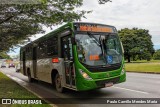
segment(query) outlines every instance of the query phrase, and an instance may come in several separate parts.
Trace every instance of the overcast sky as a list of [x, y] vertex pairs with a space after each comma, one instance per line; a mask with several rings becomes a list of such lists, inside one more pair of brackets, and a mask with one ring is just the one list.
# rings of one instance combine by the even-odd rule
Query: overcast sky
[[147, 29], [149, 30], [151, 35], [152, 35], [152, 40], [155, 46], [156, 45], [160, 45], [160, 0], [111, 0], [113, 1], [102, 5], [98, 4], [98, 0], [84, 0], [83, 5], [80, 9], [87, 10], [92, 10], [92, 13], [86, 15], [86, 19], [84, 18], [80, 21], [89, 22], [93, 22], [111, 25], [115, 26], [118, 30], [122, 29], [123, 28], [131, 28], [136, 27], [140, 28]]
[[[118, 30], [122, 29], [123, 28], [131, 28], [136, 27], [140, 28], [147, 29], [149, 30], [151, 35], [152, 35], [152, 40], [155, 46], [155, 48], [160, 48], [160, 0], [111, 0], [113, 1], [102, 5], [98, 4], [98, 0], [84, 0], [83, 5], [80, 9], [87, 10], [92, 10], [92, 13], [86, 15], [87, 18], [85, 20], [84, 18], [80, 21], [89, 22], [93, 22], [111, 25], [115, 26]], [[50, 29], [48, 28], [46, 33], [50, 32]], [[32, 39], [36, 39], [36, 38], [41, 36], [42, 35], [35, 36], [37, 37]]]
[[112, 2], [110, 2], [104, 5], [99, 5], [97, 2], [97, 0], [84, 0], [84, 4], [82, 7], [82, 9], [92, 10], [94, 11], [90, 14], [86, 15], [87, 19], [82, 19], [82, 21], [91, 22], [102, 23], [106, 24], [113, 25], [119, 30], [126, 27], [129, 28], [137, 27], [140, 28], [147, 29], [149, 30], [151, 35], [152, 35], [152, 40], [155, 46], [156, 45], [160, 45], [160, 0], [112, 0]]

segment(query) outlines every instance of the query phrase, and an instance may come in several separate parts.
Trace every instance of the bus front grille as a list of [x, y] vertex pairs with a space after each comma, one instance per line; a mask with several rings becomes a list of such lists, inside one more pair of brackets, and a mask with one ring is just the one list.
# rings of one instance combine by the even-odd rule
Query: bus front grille
[[105, 67], [95, 66], [91, 66], [83, 65], [91, 72], [103, 72], [115, 70], [119, 69], [121, 67], [121, 63], [117, 63], [119, 64], [112, 64], [111, 66]]
[[100, 87], [105, 87], [105, 84], [108, 83], [113, 82], [111, 83], [116, 84], [120, 79], [120, 77], [116, 77], [116, 78], [104, 80], [98, 81], [96, 81], [97, 86]]

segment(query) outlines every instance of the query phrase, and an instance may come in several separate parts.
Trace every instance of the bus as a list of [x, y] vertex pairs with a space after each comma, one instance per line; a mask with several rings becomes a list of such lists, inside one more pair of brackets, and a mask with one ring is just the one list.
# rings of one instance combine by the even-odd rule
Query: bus
[[62, 92], [66, 88], [78, 91], [83, 91], [101, 88], [113, 86], [115, 84], [121, 83], [126, 81], [126, 73], [124, 65], [124, 57], [123, 53], [124, 53], [122, 44], [118, 35], [116, 28], [113, 26], [103, 24], [80, 22], [68, 22], [68, 23], [49, 33], [36, 40], [29, 43], [20, 49], [20, 70], [24, 75], [28, 76], [29, 83], [35, 81], [33, 80], [38, 80], [53, 84], [58, 92]]

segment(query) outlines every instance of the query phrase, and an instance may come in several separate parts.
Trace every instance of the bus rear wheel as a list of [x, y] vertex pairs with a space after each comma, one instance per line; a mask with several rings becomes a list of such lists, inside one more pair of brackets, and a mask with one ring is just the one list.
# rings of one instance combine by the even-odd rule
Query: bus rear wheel
[[62, 88], [61, 78], [59, 74], [57, 73], [55, 77], [55, 86], [57, 91], [62, 93], [64, 90], [63, 86]]

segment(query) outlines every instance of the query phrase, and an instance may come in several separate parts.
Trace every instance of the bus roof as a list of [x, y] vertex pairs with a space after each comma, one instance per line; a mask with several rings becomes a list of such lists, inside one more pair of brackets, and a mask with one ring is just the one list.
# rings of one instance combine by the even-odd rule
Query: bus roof
[[45, 35], [44, 35], [41, 37], [29, 43], [22, 47], [23, 48], [27, 47], [32, 44], [37, 42], [40, 41], [44, 40], [50, 37], [56, 33], [64, 29], [65, 28], [71, 27], [73, 24], [73, 22], [69, 22], [64, 25], [60, 27], [55, 30], [52, 31]]
[[30, 43], [27, 44], [20, 49], [22, 49], [29, 46], [30, 45], [39, 41], [42, 41], [52, 36], [58, 32], [64, 29], [65, 28], [73, 28], [74, 25], [80, 24], [93, 25], [107, 26], [116, 30], [117, 29], [113, 26], [104, 24], [96, 23], [82, 22], [69, 22], [64, 25], [60, 27], [55, 30], [54, 30], [47, 34], [35, 40]]

